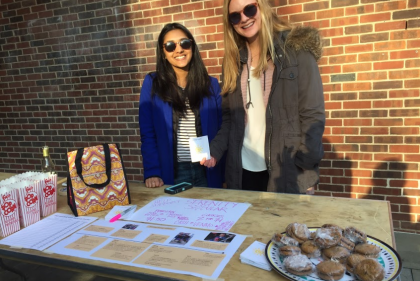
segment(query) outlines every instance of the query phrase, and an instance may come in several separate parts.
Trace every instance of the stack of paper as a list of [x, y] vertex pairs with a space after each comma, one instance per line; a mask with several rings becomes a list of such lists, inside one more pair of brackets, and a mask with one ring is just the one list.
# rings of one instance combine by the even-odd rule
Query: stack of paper
[[247, 264], [266, 270], [270, 271], [271, 267], [267, 260], [265, 256], [265, 249], [266, 245], [265, 244], [258, 241], [254, 241], [245, 251], [240, 254], [240, 258], [241, 262]]

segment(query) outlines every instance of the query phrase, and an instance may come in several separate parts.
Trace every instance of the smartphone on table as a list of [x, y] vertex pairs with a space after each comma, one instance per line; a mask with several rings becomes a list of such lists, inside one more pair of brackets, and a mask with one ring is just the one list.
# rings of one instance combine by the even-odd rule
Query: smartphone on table
[[175, 194], [192, 188], [193, 187], [191, 183], [184, 182], [174, 185], [171, 186], [164, 189], [164, 192], [170, 194]]

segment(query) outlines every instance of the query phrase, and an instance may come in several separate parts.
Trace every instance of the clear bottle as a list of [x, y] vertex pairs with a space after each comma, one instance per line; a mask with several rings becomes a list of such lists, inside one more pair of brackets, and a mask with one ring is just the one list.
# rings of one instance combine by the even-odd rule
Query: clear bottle
[[54, 174], [55, 172], [55, 165], [50, 156], [49, 152], [49, 148], [48, 146], [44, 146], [43, 149], [42, 168], [41, 166], [42, 172], [48, 173], [46, 172]]

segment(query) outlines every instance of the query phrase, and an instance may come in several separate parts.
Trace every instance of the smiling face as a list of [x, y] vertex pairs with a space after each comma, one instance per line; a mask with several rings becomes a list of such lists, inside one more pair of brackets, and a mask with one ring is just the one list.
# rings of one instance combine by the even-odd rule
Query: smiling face
[[[169, 52], [163, 47], [164, 56], [167, 60], [172, 66], [175, 72], [181, 70], [188, 71], [189, 65], [192, 58], [192, 51], [193, 45], [188, 49], [184, 49], [178, 44], [176, 44], [176, 48], [173, 52]], [[170, 41], [177, 43], [186, 38], [188, 39], [187, 35], [183, 31], [179, 29], [175, 29], [168, 32], [164, 37], [163, 42], [164, 44]]]
[[[259, 32], [261, 28], [261, 18], [260, 9], [258, 8], [255, 16], [251, 18], [247, 17], [242, 11], [241, 16], [241, 21], [237, 24], [232, 24], [233, 27], [238, 34], [246, 38], [247, 41], [251, 43], [251, 42], [255, 41], [258, 37]], [[256, 0], [231, 0], [229, 7], [229, 14], [235, 12], [241, 12], [244, 8], [246, 6], [250, 4], [256, 3]]]

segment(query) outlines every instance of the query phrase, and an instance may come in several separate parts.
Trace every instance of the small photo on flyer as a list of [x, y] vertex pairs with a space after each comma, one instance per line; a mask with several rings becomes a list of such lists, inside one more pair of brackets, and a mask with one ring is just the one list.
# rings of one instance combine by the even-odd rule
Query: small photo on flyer
[[235, 234], [227, 233], [220, 233], [212, 232], [203, 240], [208, 241], [218, 242], [225, 243], [230, 243], [236, 235]]
[[180, 232], [168, 243], [171, 244], [178, 244], [185, 245], [193, 236], [194, 235], [190, 233]]

